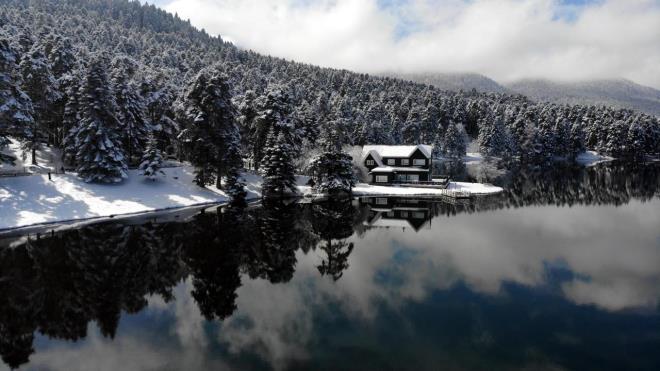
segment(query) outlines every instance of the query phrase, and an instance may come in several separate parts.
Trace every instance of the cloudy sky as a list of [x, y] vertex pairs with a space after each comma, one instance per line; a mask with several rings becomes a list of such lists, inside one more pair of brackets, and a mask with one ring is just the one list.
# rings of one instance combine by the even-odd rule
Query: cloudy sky
[[150, 0], [215, 35], [221, 35], [241, 47], [272, 55], [323, 66], [343, 68], [364, 72], [479, 72], [503, 83], [523, 78], [543, 78], [572, 81], [599, 78], [627, 78], [642, 84], [660, 88], [660, 0]]

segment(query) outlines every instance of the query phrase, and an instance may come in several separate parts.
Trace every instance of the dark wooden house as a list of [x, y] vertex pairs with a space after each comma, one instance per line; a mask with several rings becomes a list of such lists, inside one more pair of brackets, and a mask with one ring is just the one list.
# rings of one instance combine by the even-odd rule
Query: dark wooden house
[[363, 147], [362, 158], [363, 164], [369, 171], [369, 182], [376, 184], [390, 184], [398, 182], [403, 183], [428, 182], [432, 180], [431, 174], [432, 164], [432, 146], [420, 144], [421, 145], [367, 145]]

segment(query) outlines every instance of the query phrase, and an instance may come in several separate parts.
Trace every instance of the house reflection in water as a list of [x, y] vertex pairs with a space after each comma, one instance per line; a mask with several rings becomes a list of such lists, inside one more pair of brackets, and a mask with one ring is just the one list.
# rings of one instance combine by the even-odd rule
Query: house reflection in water
[[401, 197], [373, 197], [369, 198], [361, 198], [359, 203], [369, 206], [369, 214], [364, 223], [368, 228], [411, 228], [416, 231], [423, 229], [430, 229], [432, 216], [432, 204], [431, 200], [417, 199]]

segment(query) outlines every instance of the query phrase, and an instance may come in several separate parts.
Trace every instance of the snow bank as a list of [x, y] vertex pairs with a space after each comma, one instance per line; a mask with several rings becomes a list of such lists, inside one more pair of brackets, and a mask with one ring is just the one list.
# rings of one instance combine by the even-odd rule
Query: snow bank
[[493, 185], [481, 183], [455, 182], [450, 182], [447, 189], [460, 192], [467, 193], [474, 195], [485, 195], [496, 194], [502, 192], [503, 190], [502, 188]]
[[431, 188], [424, 188], [389, 186], [382, 186], [359, 183], [353, 189], [353, 196], [443, 196], [454, 196], [460, 193], [463, 195], [486, 195], [499, 193], [503, 191], [502, 188], [490, 185], [477, 183], [451, 182], [447, 189]]
[[576, 160], [580, 165], [590, 166], [595, 165], [599, 163], [606, 162], [614, 160], [614, 158], [608, 156], [602, 155], [594, 151], [588, 151], [581, 153], [577, 156]]
[[[213, 186], [202, 188], [193, 183], [194, 170], [190, 165], [170, 168], [164, 168], [165, 176], [153, 182], [140, 175], [138, 170], [129, 170], [129, 178], [120, 184], [93, 184], [85, 183], [74, 174], [52, 175], [52, 181], [49, 181], [47, 175], [41, 175], [0, 178], [0, 230], [45, 223], [64, 222], [130, 214], [226, 202], [228, 198], [224, 193]], [[261, 198], [262, 177], [247, 171], [243, 176], [246, 186], [248, 200]], [[297, 182], [303, 190], [310, 187], [302, 186], [310, 179], [305, 176], [297, 176]]]
[[[10, 178], [0, 178], [0, 229], [12, 228], [42, 223], [77, 220], [143, 212], [227, 201], [227, 197], [223, 194], [196, 186], [192, 181], [194, 176], [192, 168], [188, 167], [163, 169], [167, 176], [153, 182], [139, 175], [137, 170], [129, 170], [129, 178], [121, 184], [112, 185], [92, 184], [85, 183], [74, 174], [56, 175], [49, 181], [47, 175], [26, 176]], [[248, 197], [258, 196], [251, 192]]]

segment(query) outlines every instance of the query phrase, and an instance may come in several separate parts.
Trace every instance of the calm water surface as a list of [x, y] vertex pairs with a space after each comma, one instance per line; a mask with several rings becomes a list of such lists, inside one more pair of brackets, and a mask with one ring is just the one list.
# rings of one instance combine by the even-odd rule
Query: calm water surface
[[516, 172], [496, 179], [508, 190], [501, 196], [456, 204], [397, 198], [377, 198], [318, 204], [284, 204], [272, 201], [246, 211], [226, 210], [150, 220], [128, 220], [39, 235], [0, 238], [0, 369], [14, 367], [43, 370], [355, 369], [586, 370], [660, 370], [660, 166], [631, 169], [616, 164], [586, 169], [563, 168], [538, 173]]

